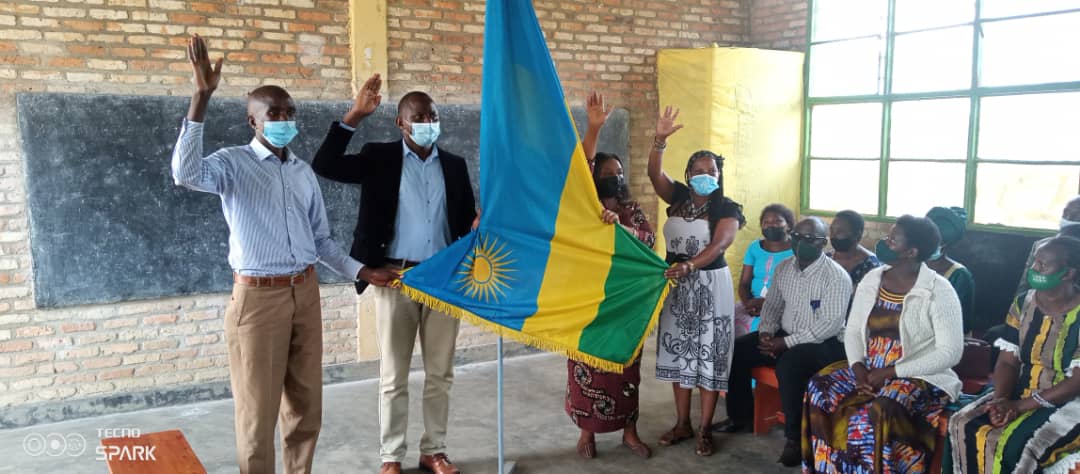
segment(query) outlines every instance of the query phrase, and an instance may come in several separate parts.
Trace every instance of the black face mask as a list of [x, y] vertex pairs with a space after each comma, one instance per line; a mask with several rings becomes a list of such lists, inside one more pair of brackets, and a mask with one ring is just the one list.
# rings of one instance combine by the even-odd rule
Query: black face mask
[[596, 185], [599, 197], [602, 199], [613, 198], [617, 198], [625, 196], [625, 190], [626, 184], [623, 176], [619, 175], [615, 175], [596, 179]]
[[845, 252], [853, 248], [857, 243], [855, 239], [851, 237], [845, 238], [831, 238], [830, 241], [831, 245], [834, 249], [838, 251]]
[[787, 233], [786, 228], [782, 226], [773, 226], [769, 227], [763, 227], [762, 232], [763, 236], [769, 241], [778, 242], [784, 240]]

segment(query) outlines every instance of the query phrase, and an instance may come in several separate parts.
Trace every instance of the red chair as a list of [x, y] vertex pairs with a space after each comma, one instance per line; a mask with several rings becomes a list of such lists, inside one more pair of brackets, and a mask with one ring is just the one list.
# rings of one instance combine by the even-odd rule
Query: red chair
[[767, 434], [774, 425], [785, 423], [785, 417], [782, 411], [775, 369], [767, 367], [758, 367], [751, 370], [751, 376], [757, 382], [754, 391], [754, 406], [753, 431], [755, 435]]

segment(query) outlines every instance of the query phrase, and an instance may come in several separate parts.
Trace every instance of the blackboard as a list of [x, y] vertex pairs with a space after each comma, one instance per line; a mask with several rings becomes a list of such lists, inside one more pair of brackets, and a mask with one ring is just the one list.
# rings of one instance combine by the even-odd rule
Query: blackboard
[[[170, 173], [170, 156], [190, 99], [182, 97], [63, 94], [20, 94], [17, 98], [17, 114], [25, 166], [35, 303], [42, 308], [229, 291], [232, 275], [227, 263], [228, 235], [218, 196], [191, 191], [174, 185]], [[443, 134], [439, 146], [468, 158], [474, 187], [478, 181], [479, 105], [441, 105], [440, 110]], [[251, 141], [244, 99], [214, 98], [205, 123], [204, 153]], [[346, 102], [299, 101], [297, 120], [301, 133], [292, 146], [295, 153], [309, 162], [333, 120], [339, 119], [350, 105]], [[345, 250], [350, 247], [359, 204], [359, 188], [321, 180], [333, 237]], [[365, 142], [401, 139], [394, 122], [396, 105], [384, 105], [363, 123], [351, 145], [354, 151]], [[629, 161], [629, 112], [617, 109], [603, 130], [598, 150], [614, 152]], [[340, 282], [346, 280], [325, 268], [319, 268], [322, 282]], [[584, 109], [573, 109], [574, 117], [584, 126]]]
[[1004, 322], [1010, 306], [1016, 294], [1021, 275], [1025, 272], [1025, 263], [1032, 246], [1039, 237], [1008, 233], [969, 230], [961, 241], [957, 242], [949, 252], [950, 257], [967, 266], [972, 273], [975, 281], [975, 295], [974, 310], [978, 324], [973, 329], [981, 331]]

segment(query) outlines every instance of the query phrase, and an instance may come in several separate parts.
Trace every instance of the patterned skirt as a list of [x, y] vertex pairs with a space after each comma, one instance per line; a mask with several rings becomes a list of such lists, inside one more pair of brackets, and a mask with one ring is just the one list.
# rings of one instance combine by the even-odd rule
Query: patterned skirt
[[943, 468], [958, 473], [1024, 473], [1043, 472], [1049, 474], [1064, 474], [1080, 466], [1080, 400], [1074, 400], [1058, 408], [1042, 408], [1023, 414], [1010, 423], [999, 428], [993, 427], [984, 408], [993, 399], [993, 394], [989, 394], [962, 409], [950, 418], [949, 427], [950, 449]]
[[659, 381], [679, 383], [682, 388], [699, 388], [711, 391], [726, 392], [728, 388], [734, 345], [734, 293], [730, 270], [726, 267], [713, 270], [699, 270], [681, 279], [668, 295], [659, 318], [656, 369], [656, 376]]
[[950, 401], [946, 393], [922, 380], [901, 378], [889, 380], [874, 396], [862, 395], [857, 392], [855, 375], [845, 362], [839, 362], [824, 369], [810, 381], [804, 401], [802, 448], [804, 472], [875, 473], [902, 472], [926, 472], [934, 454], [940, 414]]
[[632, 365], [624, 369], [622, 373], [608, 372], [568, 359], [568, 378], [565, 409], [573, 422], [581, 429], [596, 433], [603, 433], [621, 430], [629, 424], [637, 421], [639, 404], [640, 366], [640, 358]]

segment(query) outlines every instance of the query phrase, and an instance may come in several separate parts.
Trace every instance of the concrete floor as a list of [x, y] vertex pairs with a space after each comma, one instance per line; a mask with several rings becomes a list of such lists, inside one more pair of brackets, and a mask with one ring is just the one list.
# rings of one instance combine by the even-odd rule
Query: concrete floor
[[[665, 473], [732, 472], [749, 473], [798, 472], [775, 463], [784, 442], [778, 426], [768, 436], [740, 435], [716, 435], [717, 454], [704, 459], [693, 454], [693, 442], [665, 448], [656, 446], [656, 439], [674, 423], [674, 412], [670, 386], [653, 380], [655, 348], [650, 343], [645, 349], [639, 429], [644, 440], [653, 446], [654, 458], [643, 462], [621, 446], [619, 434], [598, 435], [598, 458], [583, 461], [574, 452], [577, 431], [563, 411], [566, 376], [565, 359], [547, 353], [513, 358], [506, 361], [506, 457], [517, 462], [514, 473]], [[99, 428], [139, 429], [143, 433], [180, 428], [209, 473], [235, 473], [232, 400], [226, 400], [76, 420], [67, 422], [0, 431], [0, 473], [107, 473], [104, 463], [95, 459], [94, 448], [100, 439]], [[324, 392], [324, 421], [314, 465], [315, 473], [378, 472], [376, 380], [329, 385]], [[452, 394], [451, 422], [448, 452], [463, 473], [496, 473], [496, 365], [489, 362], [459, 368]], [[29, 455], [23, 445], [27, 437], [46, 436], [79, 434], [87, 440], [86, 452], [78, 456]], [[405, 466], [410, 474], [416, 473], [417, 445], [422, 429], [421, 410], [422, 374], [414, 371], [411, 381], [410, 453]], [[723, 418], [722, 402], [716, 418]]]

